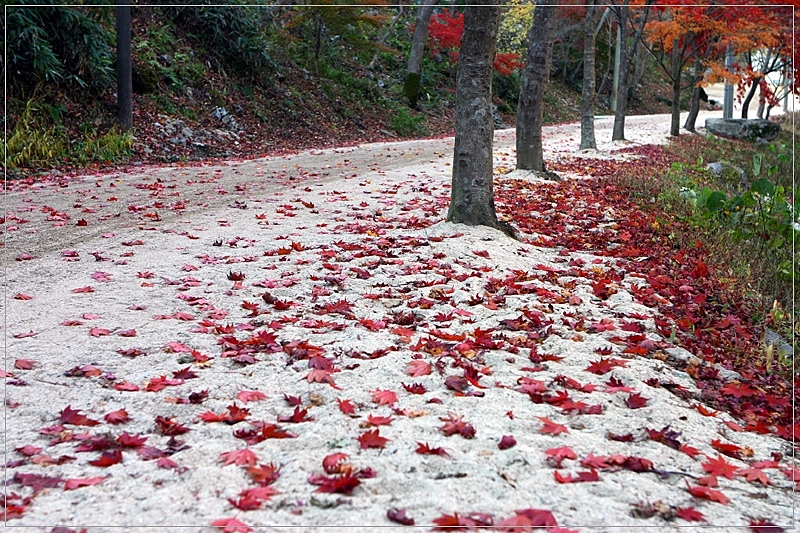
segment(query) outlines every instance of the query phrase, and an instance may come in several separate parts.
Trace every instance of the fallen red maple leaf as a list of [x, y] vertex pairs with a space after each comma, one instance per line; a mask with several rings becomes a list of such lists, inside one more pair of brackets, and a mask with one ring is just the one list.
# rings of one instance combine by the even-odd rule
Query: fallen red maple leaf
[[728, 499], [722, 492], [703, 486], [697, 486], [693, 487], [689, 485], [688, 481], [684, 480], [690, 493], [696, 497], [718, 502], [724, 505], [728, 504]]
[[123, 457], [121, 451], [117, 449], [103, 451], [99, 458], [88, 462], [90, 464], [94, 466], [103, 467], [107, 467], [121, 462]]
[[684, 520], [689, 521], [697, 521], [701, 522], [705, 521], [705, 517], [703, 514], [692, 507], [678, 507], [676, 510], [676, 516]]
[[447, 417], [440, 417], [440, 419], [446, 423], [439, 430], [447, 436], [450, 436], [459, 433], [463, 437], [469, 439], [473, 438], [476, 432], [473, 426], [469, 423], [462, 421], [463, 416], [459, 416], [454, 413], [450, 413]]
[[341, 399], [337, 398], [338, 405], [341, 412], [350, 416], [355, 415], [355, 407], [351, 400], [347, 399]]
[[265, 486], [272, 484], [280, 477], [280, 468], [272, 463], [268, 464], [261, 464], [258, 466], [252, 466], [246, 467], [246, 470], [250, 475], [254, 482], [260, 485]]
[[642, 397], [640, 393], [636, 392], [638, 393], [630, 394], [625, 400], [625, 404], [631, 409], [636, 409], [641, 408], [646, 406], [649, 399]]
[[336, 493], [349, 494], [361, 483], [357, 476], [350, 474], [345, 474], [345, 475], [330, 477], [322, 477], [317, 484], [321, 485], [316, 490], [316, 492]]
[[341, 470], [340, 466], [342, 462], [346, 460], [349, 456], [344, 453], [334, 453], [327, 456], [323, 458], [322, 464], [324, 469], [326, 473], [331, 474], [337, 473]]
[[308, 410], [306, 409], [301, 409], [300, 406], [295, 406], [294, 410], [292, 415], [284, 415], [278, 417], [278, 422], [287, 422], [294, 423], [309, 422], [314, 420], [314, 418], [307, 416]]
[[438, 455], [442, 456], [449, 457], [449, 455], [444, 449], [440, 447], [432, 448], [426, 443], [417, 442], [418, 447], [415, 451], [419, 454], [430, 455]]
[[747, 479], [748, 482], [752, 483], [756, 481], [760, 482], [763, 486], [773, 485], [762, 469], [751, 466], [751, 467], [744, 468], [736, 470], [736, 475], [743, 476]]
[[109, 413], [104, 416], [104, 419], [109, 423], [114, 425], [124, 423], [130, 421], [130, 418], [126, 410], [123, 408]]
[[390, 520], [397, 523], [408, 526], [415, 525], [415, 521], [413, 518], [406, 516], [406, 509], [401, 509], [394, 508], [387, 510], [386, 516]]
[[244, 390], [237, 393], [236, 398], [244, 403], [262, 400], [268, 398], [265, 394], [259, 391], [254, 391]]
[[63, 410], [61, 411], [59, 420], [63, 423], [68, 424], [84, 426], [94, 426], [99, 424], [98, 421], [90, 419], [84, 415], [80, 414], [80, 410], [73, 410], [69, 405]]
[[103, 477], [87, 477], [85, 478], [71, 478], [65, 480], [64, 489], [65, 491], [78, 489], [79, 488], [95, 485], [100, 483], [107, 478]]
[[504, 435], [498, 444], [498, 447], [501, 451], [512, 447], [516, 445], [516, 441], [513, 436], [508, 435]]
[[159, 415], [154, 419], [159, 431], [164, 435], [169, 436], [174, 436], [183, 434], [189, 432], [191, 429], [171, 419]]
[[728, 462], [718, 454], [716, 459], [706, 456], [708, 458], [708, 462], [702, 464], [703, 469], [707, 472], [715, 476], [722, 476], [732, 480], [737, 470], [736, 466]]
[[573, 450], [566, 446], [552, 448], [544, 451], [550, 461], [554, 462], [557, 468], [561, 468], [561, 464], [564, 459], [577, 459], [577, 454]]
[[536, 417], [545, 424], [540, 431], [543, 434], [548, 434], [557, 435], [561, 433], [569, 433], [568, 429], [566, 426], [558, 424], [554, 422], [547, 417]]
[[431, 365], [424, 361], [417, 359], [409, 361], [408, 365], [407, 374], [413, 377], [418, 377], [431, 374]]
[[368, 423], [373, 426], [389, 425], [395, 420], [391, 416], [387, 417], [379, 416], [375, 416], [369, 413], [367, 420]]
[[241, 449], [239, 450], [235, 450], [228, 452], [224, 452], [220, 455], [220, 459], [225, 461], [223, 467], [231, 464], [235, 464], [239, 466], [246, 465], [249, 467], [253, 467], [259, 459], [254, 452], [248, 449]]
[[378, 428], [374, 430], [368, 431], [356, 438], [360, 444], [360, 449], [375, 448], [384, 448], [389, 439], [380, 436]]
[[390, 390], [385, 390], [377, 389], [369, 392], [372, 394], [372, 400], [379, 405], [392, 405], [397, 402], [397, 398], [396, 393]]
[[235, 518], [224, 518], [213, 521], [211, 525], [215, 527], [222, 528], [224, 533], [250, 533], [254, 529]]

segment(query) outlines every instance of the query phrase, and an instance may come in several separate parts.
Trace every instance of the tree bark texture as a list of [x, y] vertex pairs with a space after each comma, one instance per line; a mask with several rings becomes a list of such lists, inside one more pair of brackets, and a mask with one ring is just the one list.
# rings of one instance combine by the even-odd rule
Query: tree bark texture
[[421, 86], [421, 67], [426, 39], [427, 39], [429, 23], [435, 6], [439, 0], [424, 0], [422, 4], [417, 8], [415, 27], [412, 39], [412, 44], [408, 62], [407, 71], [404, 83], [403, 93], [408, 100], [411, 107], [416, 108]]
[[[635, 28], [632, 46], [629, 48], [621, 43], [620, 76], [616, 102], [615, 118], [612, 133], [612, 141], [624, 140], [624, 129], [627, 104], [630, 73], [632, 64], [632, 55], [639, 45], [646, 20], [653, 0], [646, 0], [642, 15]], [[631, 18], [630, 13], [629, 0], [626, 0], [624, 5], [616, 7], [614, 11], [618, 21], [623, 31], [623, 35], [627, 34]]]
[[492, 72], [496, 49], [496, 39], [500, 22], [500, 8], [496, 0], [490, 5], [465, 7], [464, 27], [457, 68], [455, 141], [451, 198], [447, 221], [472, 225], [483, 225], [500, 229], [496, 215], [493, 190], [493, 119], [491, 109], [492, 85]]
[[131, 6], [125, 4], [124, 0], [118, 0], [116, 15], [117, 45], [117, 89], [118, 111], [118, 124], [123, 131], [131, 131], [133, 127], [132, 104], [132, 61], [131, 38]]
[[581, 106], [581, 134], [580, 149], [596, 149], [596, 143], [594, 125], [596, 86], [595, 57], [596, 48], [595, 43], [595, 31], [597, 7], [593, 0], [588, 0], [587, 5], [587, 11], [583, 26], [584, 40], [583, 79]]
[[762, 78], [760, 77], [753, 77], [752, 84], [743, 102], [742, 106], [742, 110], [741, 119], [748, 119], [748, 114], [749, 106], [759, 86], [760, 82]]
[[538, 0], [534, 12], [534, 17], [527, 35], [528, 41], [528, 52], [521, 84], [516, 129], [517, 169], [545, 171], [542, 146], [542, 124], [545, 92], [547, 87], [552, 59], [554, 22], [556, 9], [556, 0]]
[[696, 120], [699, 113], [701, 88], [699, 83], [702, 79], [702, 74], [703, 70], [701, 62], [695, 61], [693, 69], [693, 78], [690, 109], [684, 124], [684, 129], [691, 132], [696, 132]]
[[680, 62], [678, 42], [676, 40], [673, 44], [673, 51], [671, 56], [672, 86], [672, 96], [671, 115], [670, 136], [679, 136], [680, 130], [680, 106], [681, 84], [681, 79], [682, 63]]

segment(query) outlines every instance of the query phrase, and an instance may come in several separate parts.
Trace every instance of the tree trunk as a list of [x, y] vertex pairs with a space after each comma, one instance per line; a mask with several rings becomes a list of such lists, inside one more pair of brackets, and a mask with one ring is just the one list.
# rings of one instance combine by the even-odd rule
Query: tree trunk
[[589, 149], [596, 149], [596, 143], [594, 126], [595, 104], [595, 86], [596, 82], [595, 61], [595, 30], [597, 7], [593, 0], [589, 0], [584, 24], [584, 40], [583, 81], [581, 105], [581, 133], [580, 150]]
[[412, 39], [412, 44], [408, 62], [407, 71], [404, 83], [403, 94], [408, 100], [411, 107], [416, 108], [421, 86], [421, 67], [423, 56], [425, 43], [428, 33], [428, 28], [433, 10], [439, 0], [424, 0], [422, 4], [417, 8], [417, 13], [415, 27]]
[[699, 113], [700, 103], [700, 96], [701, 88], [698, 83], [702, 80], [702, 64], [698, 61], [696, 61], [693, 68], [694, 72], [692, 88], [691, 101], [690, 110], [685, 122], [684, 127], [687, 131], [696, 132], [696, 120]]
[[118, 118], [119, 127], [124, 131], [129, 131], [133, 130], [132, 101], [132, 63], [131, 40], [131, 7], [123, 0], [117, 0], [116, 24], [117, 36], [117, 84]]
[[680, 107], [681, 85], [681, 66], [679, 54], [679, 48], [677, 40], [673, 43], [673, 50], [671, 58], [672, 95], [670, 136], [679, 136], [680, 131]]
[[521, 86], [516, 127], [517, 169], [545, 171], [542, 147], [542, 121], [545, 95], [552, 58], [554, 21], [556, 9], [556, 0], [538, 0], [534, 12], [534, 17], [527, 35], [528, 41], [528, 53]]
[[[632, 51], [636, 50], [640, 42], [645, 23], [653, 0], [646, 0], [643, 14], [635, 31], [633, 42], [630, 51], [627, 46], [621, 46], [620, 73], [620, 78], [616, 101], [615, 118], [612, 133], [612, 141], [620, 140], [624, 140], [624, 132], [625, 116], [627, 105], [630, 72], [632, 63], [631, 58]], [[628, 26], [630, 18], [630, 9], [626, 0], [625, 4], [616, 8], [617, 21], [621, 26], [623, 30], [623, 35], [627, 33]]]
[[743, 102], [742, 106], [742, 110], [741, 119], [748, 119], [748, 109], [750, 104], [761, 81], [761, 77], [755, 77], [753, 80], [752, 85], [747, 94]]
[[[385, 32], [379, 37], [377, 44], [381, 46], [385, 45], [386, 41], [393, 30], [396, 24], [403, 14], [403, 7], [402, 0], [399, 0], [397, 8], [397, 14], [394, 16]], [[380, 52], [379, 48], [375, 53], [367, 68], [371, 70], [375, 68]]]
[[451, 198], [447, 221], [472, 225], [483, 225], [500, 229], [495, 210], [493, 188], [493, 119], [491, 109], [493, 63], [496, 50], [496, 40], [500, 22], [500, 8], [497, 0], [491, 0], [491, 5], [465, 7], [464, 27], [457, 68], [455, 141]]

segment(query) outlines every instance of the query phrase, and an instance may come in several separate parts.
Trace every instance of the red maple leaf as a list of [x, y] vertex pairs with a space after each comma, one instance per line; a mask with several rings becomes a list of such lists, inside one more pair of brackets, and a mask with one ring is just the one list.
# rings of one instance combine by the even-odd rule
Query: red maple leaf
[[722, 476], [732, 480], [737, 470], [736, 466], [725, 461], [725, 459], [718, 454], [716, 459], [706, 456], [709, 459], [708, 462], [702, 464], [703, 469], [707, 472], [715, 476]]
[[88, 477], [84, 478], [75, 478], [65, 479], [64, 491], [79, 489], [78, 488], [95, 485], [100, 483], [107, 478], [104, 477]]
[[60, 418], [61, 423], [84, 426], [94, 426], [99, 424], [98, 421], [90, 419], [84, 415], [80, 414], [80, 410], [74, 410], [68, 405], [60, 414]]
[[554, 477], [558, 483], [566, 484], [566, 483], [589, 482], [594, 482], [599, 480], [599, 476], [596, 470], [592, 469], [589, 471], [578, 472], [578, 475], [574, 477], [570, 474], [563, 476], [558, 470], [554, 471]]
[[577, 459], [577, 454], [573, 450], [566, 446], [561, 446], [563, 447], [552, 448], [544, 451], [549, 461], [554, 462], [557, 468], [561, 468], [561, 464], [564, 459]]
[[417, 359], [411, 360], [408, 364], [407, 374], [413, 377], [418, 377], [431, 374], [431, 365], [424, 361]]
[[498, 447], [501, 451], [512, 447], [516, 445], [516, 441], [513, 436], [509, 435], [504, 435], [499, 442]]
[[130, 421], [130, 417], [124, 408], [109, 413], [104, 416], [104, 419], [109, 423], [114, 425], [124, 423]]
[[369, 392], [372, 394], [372, 400], [379, 405], [392, 405], [397, 402], [397, 397], [395, 393], [390, 390], [385, 390], [377, 389]]
[[447, 417], [440, 417], [440, 419], [446, 423], [439, 430], [447, 436], [450, 436], [458, 433], [463, 437], [469, 439], [473, 438], [476, 432], [472, 425], [464, 421], [462, 416], [459, 416], [454, 413], [450, 413]]
[[180, 435], [188, 432], [191, 429], [177, 422], [172, 419], [161, 416], [156, 416], [155, 422], [158, 427], [158, 429], [163, 435], [172, 436]]
[[729, 502], [728, 498], [721, 492], [704, 486], [697, 486], [693, 487], [689, 485], [688, 481], [684, 480], [690, 493], [696, 497], [718, 502], [725, 505]]
[[410, 385], [404, 383], [400, 383], [406, 391], [412, 394], [420, 395], [428, 392], [424, 385], [420, 383], [414, 383]]
[[148, 437], [144, 437], [133, 435], [126, 433], [119, 435], [116, 440], [119, 445], [123, 447], [136, 448], [141, 447], [146, 442]]
[[360, 449], [375, 448], [384, 448], [389, 439], [380, 436], [378, 428], [374, 430], [368, 431], [356, 438], [360, 444]]
[[316, 492], [336, 493], [349, 494], [361, 483], [357, 476], [350, 474], [345, 474], [340, 476], [326, 477], [322, 476], [321, 483], [314, 483], [320, 485], [316, 490]]
[[750, 467], [744, 468], [736, 470], [736, 475], [742, 476], [746, 478], [748, 482], [752, 483], [756, 481], [760, 482], [764, 486], [773, 484], [762, 470], [753, 466]]
[[637, 392], [638, 393], [631, 394], [626, 398], [625, 403], [630, 409], [636, 409], [644, 407], [647, 405], [648, 399], [641, 396], [641, 394]]
[[268, 398], [265, 394], [259, 391], [241, 390], [236, 396], [237, 399], [245, 403], [249, 402], [258, 401]]
[[347, 415], [355, 415], [355, 407], [351, 400], [347, 399], [341, 399], [337, 398], [338, 405], [341, 412]]
[[246, 465], [249, 467], [253, 467], [259, 459], [254, 452], [248, 449], [240, 449], [220, 454], [220, 459], [225, 461], [223, 467], [231, 464], [235, 464], [239, 466]]
[[294, 410], [292, 415], [285, 416], [279, 416], [278, 419], [279, 422], [284, 422], [297, 423], [313, 421], [315, 418], [307, 416], [308, 409], [301, 409], [300, 406], [295, 406]]
[[213, 521], [211, 525], [223, 529], [223, 533], [249, 533], [254, 530], [236, 518], [224, 518]]
[[367, 420], [368, 423], [373, 426], [389, 425], [395, 420], [391, 416], [387, 417], [379, 416], [374, 416], [371, 414], [369, 414]]
[[427, 443], [423, 443], [417, 442], [418, 447], [415, 451], [419, 454], [428, 455], [438, 455], [442, 456], [449, 457], [449, 455], [443, 448], [439, 447], [434, 448], [430, 448]]
[[275, 482], [280, 476], [280, 468], [272, 463], [268, 464], [269, 465], [262, 464], [258, 466], [252, 466], [246, 467], [246, 470], [253, 480], [256, 483], [263, 486], [269, 485]]
[[121, 462], [123, 457], [121, 451], [117, 449], [103, 451], [101, 456], [95, 460], [89, 461], [89, 464], [100, 467], [107, 467]]
[[566, 426], [558, 424], [546, 417], [536, 417], [545, 424], [540, 431], [543, 434], [548, 434], [557, 435], [561, 433], [569, 433], [568, 429]]
[[325, 456], [322, 462], [323, 468], [327, 474], [332, 474], [337, 473], [341, 471], [341, 465], [349, 456], [344, 453], [336, 453]]
[[627, 361], [614, 358], [602, 358], [598, 361], [593, 361], [585, 370], [598, 375], [602, 375], [607, 373], [617, 366], [625, 367], [627, 365]]
[[692, 507], [678, 507], [676, 510], [676, 515], [680, 518], [687, 521], [697, 521], [701, 522], [705, 521], [705, 517], [703, 514]]

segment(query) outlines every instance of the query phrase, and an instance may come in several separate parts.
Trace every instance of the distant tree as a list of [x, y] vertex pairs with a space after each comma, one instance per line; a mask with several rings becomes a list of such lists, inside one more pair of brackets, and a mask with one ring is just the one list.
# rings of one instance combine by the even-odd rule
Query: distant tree
[[[612, 131], [612, 140], [624, 140], [625, 117], [627, 108], [629, 81], [631, 69], [633, 63], [632, 58], [641, 41], [643, 31], [649, 12], [650, 7], [656, 0], [645, 0], [643, 8], [637, 8], [634, 13], [631, 9], [630, 0], [624, 0], [624, 4], [608, 6], [622, 30], [623, 43], [618, 43], [620, 50], [620, 60], [619, 79], [614, 123]], [[630, 45], [626, 44], [629, 31], [633, 34]]]
[[117, 32], [117, 87], [118, 121], [120, 128], [124, 131], [131, 131], [133, 127], [133, 120], [132, 109], [133, 103], [132, 94], [132, 61], [131, 38], [131, 6], [124, 0], [117, 0], [116, 28]]
[[407, 70], [404, 83], [403, 94], [408, 100], [411, 107], [416, 108], [420, 90], [421, 82], [421, 68], [425, 43], [427, 39], [430, 20], [435, 6], [439, 0], [423, 0], [422, 4], [417, 9], [416, 20], [412, 40], [412, 44], [409, 56]]
[[584, 49], [583, 80], [581, 106], [581, 134], [580, 149], [596, 149], [596, 143], [594, 125], [596, 86], [595, 55], [596, 30], [598, 7], [594, 0], [588, 0], [583, 27]]
[[510, 226], [497, 220], [494, 202], [493, 185], [493, 121], [491, 109], [492, 85], [492, 71], [496, 50], [496, 39], [500, 22], [499, 0], [484, 0], [486, 5], [465, 7], [464, 28], [457, 67], [455, 143], [450, 207], [447, 216], [448, 221], [473, 225], [482, 225], [499, 229], [513, 235]]
[[518, 108], [516, 131], [517, 169], [545, 171], [542, 144], [542, 123], [545, 91], [548, 83], [552, 56], [554, 23], [557, 0], [537, 0], [533, 21], [528, 32], [528, 51], [526, 63], [523, 72]]

